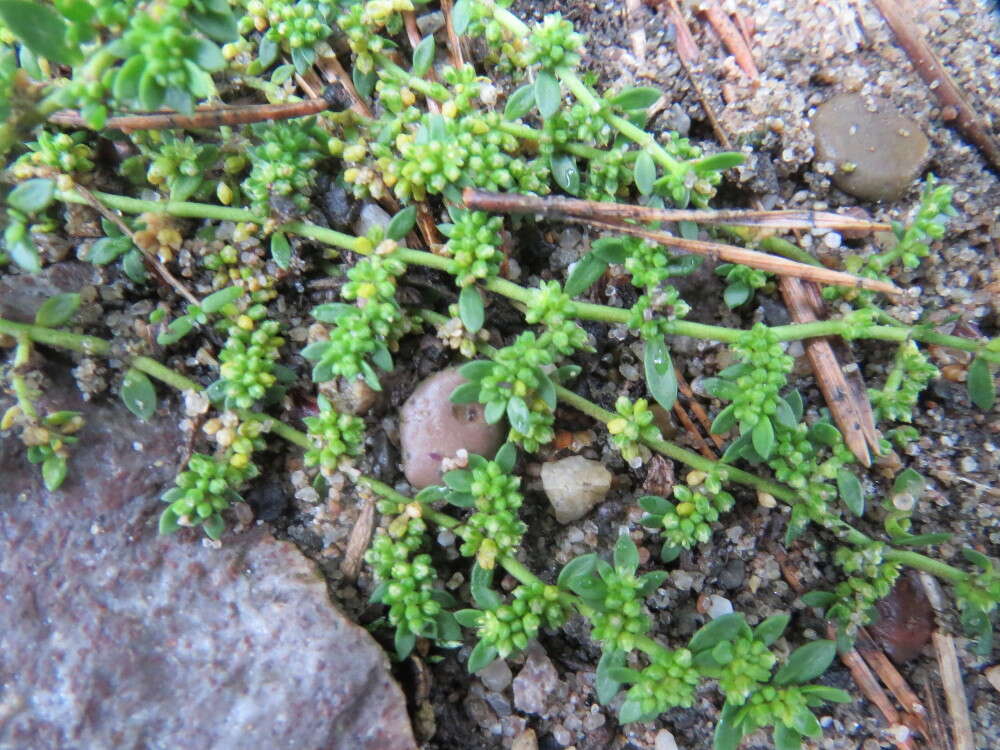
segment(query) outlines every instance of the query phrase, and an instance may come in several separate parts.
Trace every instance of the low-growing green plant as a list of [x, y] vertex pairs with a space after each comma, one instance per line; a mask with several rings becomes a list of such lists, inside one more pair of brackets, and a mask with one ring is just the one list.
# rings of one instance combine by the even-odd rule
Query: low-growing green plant
[[[907, 566], [951, 582], [964, 624], [988, 650], [1000, 591], [1000, 573], [990, 558], [967, 549], [970, 572], [910, 549], [944, 542], [948, 535], [912, 533], [923, 480], [913, 469], [902, 470], [880, 504], [870, 501], [840, 431], [790, 387], [788, 343], [826, 335], [895, 342], [899, 351], [882, 387], [870, 390], [877, 420], [911, 422], [919, 394], [938, 373], [920, 347], [933, 345], [969, 352], [968, 395], [980, 409], [993, 407], [1000, 342], [945, 335], [928, 323], [905, 325], [881, 309], [875, 293], [831, 286], [823, 294], [842, 299], [840, 317], [811, 323], [741, 329], [687, 320], [692, 308], [670, 280], [692, 273], [702, 261], [636, 237], [598, 237], [562, 280], [545, 277], [526, 287], [509, 280], [506, 237], [516, 224], [464, 205], [464, 187], [638, 201], [654, 207], [708, 207], [725, 170], [743, 162], [741, 153], [709, 153], [674, 133], [655, 138], [645, 123], [661, 92], [649, 86], [599, 92], [580, 66], [584, 37], [558, 13], [529, 26], [509, 12], [507, 0], [457, 0], [447, 19], [454, 31], [486, 39], [486, 62], [440, 64], [435, 36], [412, 42], [405, 32], [411, 1], [173, 0], [32, 3], [0, 1], [0, 152], [10, 154], [3, 261], [35, 274], [49, 261], [36, 238], [58, 230], [54, 215], [65, 205], [96, 202], [123, 215], [120, 223], [105, 217], [85, 259], [140, 288], [154, 278], [145, 256], [170, 266], [186, 253], [185, 276], [203, 296], [163, 294], [141, 340], [128, 348], [66, 328], [81, 297], [61, 294], [44, 303], [32, 325], [0, 319], [0, 335], [13, 341], [14, 355], [2, 378], [16, 400], [0, 424], [19, 433], [49, 490], [71, 477], [74, 434], [84, 425], [76, 412], [40, 413], [31, 349], [41, 343], [124, 363], [119, 396], [139, 419], [151, 419], [159, 405], [155, 381], [184, 392], [203, 392], [217, 411], [203, 425], [205, 448], [193, 454], [163, 498], [162, 533], [199, 525], [212, 540], [224, 534], [227, 510], [259, 472], [253, 457], [279, 437], [298, 447], [318, 486], [340, 473], [378, 497], [382, 523], [366, 556], [377, 583], [371, 599], [386, 606], [398, 658], [405, 658], [423, 637], [445, 648], [470, 643], [470, 672], [523, 651], [540, 632], [580, 615], [601, 652], [594, 691], [602, 705], [620, 699], [619, 721], [650, 721], [674, 707], [690, 706], [702, 681], [714, 681], [725, 700], [715, 733], [716, 749], [735, 748], [743, 736], [769, 726], [777, 748], [793, 748], [822, 733], [813, 708], [850, 699], [842, 690], [815, 683]], [[838, 641], [813, 640], [793, 649], [789, 614], [778, 613], [751, 627], [741, 612], [718, 617], [683, 642], [655, 630], [645, 602], [667, 579], [662, 567], [693, 546], [707, 543], [739, 498], [738, 484], [790, 506], [786, 543], [813, 527], [815, 546], [828, 545], [845, 577], [830, 591], [812, 591], [803, 598], [838, 626]], [[493, 457], [473, 455], [411, 498], [357, 470], [366, 424], [319, 395], [303, 432], [277, 418], [287, 387], [360, 380], [379, 391], [404, 335], [430, 325], [466, 358], [452, 402], [482, 404], [487, 423], [508, 425], [508, 443]], [[660, 557], [640, 566], [640, 528], [619, 536], [610, 555], [586, 554], [567, 562], [553, 582], [538, 578], [519, 559], [526, 533], [516, 449], [533, 453], [552, 443], [560, 403], [603, 423], [625, 462], [635, 469], [655, 452], [689, 467], [670, 497], [638, 496], [643, 525], [662, 542]], [[159, 191], [158, 198], [77, 189], [79, 182], [99, 186], [96, 134], [115, 110], [170, 108], [178, 117], [236, 88], [279, 102], [291, 98], [290, 81], [326, 53], [336, 26], [350, 48], [356, 109], [267, 124], [131, 134], [103, 133], [134, 152], [121, 166], [134, 185]], [[652, 409], [674, 407], [678, 388], [670, 345], [679, 336], [728, 344], [735, 362], [705, 386], [722, 403], [711, 432], [733, 435], [720, 461], [710, 460], [663, 439]], [[646, 393], [619, 394], [613, 412], [569, 389], [600, 336], [590, 322], [630, 331], [641, 343]], [[896, 263], [915, 269], [952, 216], [951, 189], [928, 177], [912, 221], [894, 224], [895, 245], [880, 254], [848, 258], [847, 269], [868, 277], [889, 279]], [[285, 342], [305, 339], [284, 332], [277, 285], [312, 268], [328, 270], [340, 298], [314, 307], [301, 357], [312, 365], [309, 379], [296, 375]], [[324, 225], [313, 208], [328, 182], [337, 191], [382, 203], [393, 217], [357, 236]], [[432, 553], [435, 528], [451, 531], [466, 569], [471, 603], [448, 594]], [[728, 263], [715, 269], [725, 280], [724, 302], [734, 308], [773, 288], [764, 272]], [[218, 375], [207, 386], [160, 363], [166, 353], [215, 353]], [[413, 268], [431, 269], [447, 280], [424, 305], [399, 293]], [[498, 297], [523, 313], [524, 329], [501, 341], [487, 323]], [[583, 299], [607, 272], [628, 278], [634, 291], [606, 306]], [[81, 118], [68, 134], [43, 121], [59, 108], [75, 109]], [[886, 533], [875, 538], [850, 525], [854, 516], [880, 521]], [[502, 570], [518, 582], [507, 595], [491, 585]], [[901, 444], [915, 437], [906, 424], [887, 434]], [[201, 222], [188, 239], [175, 218]], [[700, 228], [685, 220], [677, 232], [692, 239]]]

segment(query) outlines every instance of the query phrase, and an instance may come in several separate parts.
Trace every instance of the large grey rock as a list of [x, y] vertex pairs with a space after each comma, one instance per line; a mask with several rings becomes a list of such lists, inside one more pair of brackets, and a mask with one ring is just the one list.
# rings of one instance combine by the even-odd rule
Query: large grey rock
[[[167, 538], [157, 536], [158, 496], [177, 470], [178, 432], [165, 420], [142, 425], [119, 405], [78, 403], [69, 386], [59, 387], [59, 407], [84, 410], [87, 422], [70, 460], [70, 474], [60, 492], [47, 493], [16, 436], [0, 438], [0, 697], [0, 748], [7, 750], [81, 750], [167, 748], [405, 749], [415, 747], [401, 692], [390, 676], [385, 655], [364, 630], [350, 622], [332, 605], [317, 570], [292, 544], [275, 540], [264, 527], [224, 538], [221, 550], [204, 547], [200, 533], [188, 530]], [[0, 397], [0, 413], [9, 404]]]
[[915, 121], [900, 114], [890, 102], [877, 98], [870, 104], [858, 94], [842, 94], [834, 97], [818, 107], [812, 121], [817, 162], [833, 162], [835, 169], [832, 178], [837, 187], [859, 198], [874, 201], [898, 199], [905, 193], [920, 172], [928, 156], [929, 142]]

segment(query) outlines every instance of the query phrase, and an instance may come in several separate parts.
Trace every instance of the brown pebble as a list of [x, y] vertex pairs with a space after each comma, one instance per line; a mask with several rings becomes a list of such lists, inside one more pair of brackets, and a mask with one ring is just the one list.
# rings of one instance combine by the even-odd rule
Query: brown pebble
[[906, 574], [899, 578], [890, 594], [875, 604], [879, 618], [868, 629], [873, 640], [898, 664], [903, 664], [918, 655], [930, 639], [933, 626], [933, 610], [918, 579], [914, 575]]
[[855, 94], [842, 94], [834, 97], [818, 107], [812, 121], [817, 162], [832, 162], [836, 168], [832, 178], [838, 188], [858, 198], [875, 201], [898, 199], [904, 194], [919, 174], [928, 156], [929, 142], [915, 121], [901, 115], [891, 103], [883, 99], [875, 99], [873, 109], [864, 98]]
[[455, 457], [460, 449], [492, 459], [504, 438], [503, 424], [489, 425], [485, 421], [481, 404], [452, 404], [450, 397], [455, 388], [467, 381], [453, 368], [436, 373], [424, 380], [402, 406], [400, 413], [400, 440], [404, 474], [413, 487], [418, 489], [441, 482], [441, 463], [443, 459]]

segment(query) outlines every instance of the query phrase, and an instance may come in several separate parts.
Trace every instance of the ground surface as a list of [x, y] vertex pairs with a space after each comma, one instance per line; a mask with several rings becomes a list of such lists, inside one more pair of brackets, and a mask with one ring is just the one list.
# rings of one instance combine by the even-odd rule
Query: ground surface
[[[754, 196], [774, 207], [863, 207], [876, 218], [902, 218], [918, 197], [915, 188], [897, 203], [865, 204], [832, 188], [824, 166], [814, 164], [809, 122], [814, 107], [834, 94], [852, 91], [885, 97], [917, 121], [933, 144], [928, 169], [956, 187], [957, 218], [948, 237], [918, 271], [897, 280], [922, 289], [918, 302], [896, 312], [902, 316], [924, 314], [988, 336], [997, 336], [1000, 233], [997, 198], [1000, 182], [976, 152], [942, 122], [936, 104], [869, 3], [844, 0], [764, 0], [722, 3], [749, 15], [755, 23], [754, 54], [762, 75], [759, 86], [751, 86], [694, 11], [685, 11], [703, 55], [692, 73], [735, 143], [752, 146], [753, 157], [715, 204], [747, 207]], [[673, 710], [654, 723], [619, 727], [613, 708], [597, 706], [592, 688], [598, 652], [581, 620], [574, 620], [561, 632], [543, 634], [538, 648], [481, 678], [466, 675], [467, 650], [426, 652], [395, 669], [410, 702], [415, 731], [428, 748], [506, 748], [526, 727], [536, 731], [539, 748], [653, 748], [666, 728], [682, 749], [708, 749], [721, 698], [706, 684], [691, 709]], [[648, 600], [657, 639], [680, 646], [706, 619], [697, 609], [701, 595], [724, 596], [753, 623], [782, 610], [795, 614], [789, 634], [803, 640], [823, 633], [824, 625], [798, 599], [781, 573], [781, 560], [795, 570], [806, 588], [822, 588], [834, 573], [822, 538], [783, 549], [785, 512], [759, 507], [753, 494], [743, 493], [710, 542], [680, 557], [664, 587]], [[648, 479], [648, 468], [631, 470], [607, 447], [605, 434], [573, 409], [559, 409], [556, 427], [581, 433], [572, 450], [543, 452], [522, 465], [527, 491], [525, 563], [548, 580], [574, 555], [608, 549], [623, 526], [637, 527], [634, 498]], [[928, 477], [930, 489], [916, 510], [916, 531], [954, 531], [955, 542], [940, 549], [941, 558], [954, 561], [961, 546], [973, 544], [994, 557], [1000, 552], [1000, 419], [970, 407], [963, 384], [941, 378], [924, 395], [915, 424], [925, 436], [899, 459]], [[516, 9], [523, 18], [559, 9], [590, 35], [585, 60], [608, 85], [648, 84], [662, 87], [670, 100], [652, 127], [681, 130], [715, 150], [713, 131], [675, 55], [672, 33], [663, 13], [640, 7], [637, 17], [648, 38], [645, 61], [635, 60], [630, 50], [623, 4], [615, 2], [521, 2]], [[319, 564], [335, 603], [361, 624], [371, 624], [383, 613], [366, 601], [373, 584], [367, 571], [352, 583], [340, 566], [364, 500], [348, 489], [318, 504], [302, 479], [300, 458], [269, 454], [269, 464], [247, 498], [257, 517]], [[1000, 21], [988, 0], [917, 3], [916, 19], [996, 132], [1000, 127]], [[404, 340], [397, 370], [385, 379], [385, 393], [366, 415], [370, 435], [362, 470], [393, 485], [400, 483], [397, 411], [420, 378], [453, 362], [451, 354], [430, 334]], [[616, 475], [608, 500], [579, 522], [564, 526], [554, 520], [538, 480], [539, 462], [574, 453], [601, 460]], [[642, 395], [640, 349], [626, 332], [594, 325], [598, 354], [577, 360], [586, 372], [574, 388], [607, 408], [619, 394]], [[519, 235], [520, 282], [563, 277], [567, 266], [585, 252], [587, 239], [576, 230], [554, 226]], [[707, 269], [686, 281], [682, 292], [693, 307], [692, 320], [747, 326], [758, 318], [774, 324], [788, 319], [779, 300], [762, 297], [736, 314], [721, 305], [722, 285]], [[823, 748], [889, 748], [884, 723], [872, 706], [861, 700], [823, 714]], [[981, 672], [993, 660], [975, 659], [958, 638], [978, 749], [1000, 746], [1000, 700]], [[725, 347], [688, 340], [672, 341], [675, 358], [710, 412], [719, 408], [699, 388], [700, 377], [714, 374], [729, 359]], [[303, 335], [309, 308], [337, 295], [296, 281], [284, 287], [287, 326]], [[869, 383], [880, 384], [894, 348], [861, 342], [853, 350]], [[904, 673], [918, 691], [940, 684], [930, 651], [905, 666]], [[497, 302], [489, 314], [495, 343], [515, 335], [520, 317]], [[126, 296], [100, 301], [120, 321], [148, 312], [149, 306]], [[804, 358], [798, 357], [797, 384], [812, 410], [823, 405]], [[419, 272], [408, 275], [410, 292], [417, 298], [440, 278]], [[856, 693], [847, 671], [835, 665], [823, 680]], [[458, 552], [445, 534], [436, 553], [443, 571]], [[807, 234], [802, 240], [824, 255], [845, 252]], [[595, 302], [614, 303], [611, 286], [593, 293]], [[757, 733], [744, 747], [770, 747], [770, 737]], [[650, 535], [640, 547], [655, 556], [659, 541]], [[392, 647], [388, 630], [374, 630], [385, 646]], [[196, 368], [196, 358], [171, 363]], [[878, 473], [872, 472], [873, 489], [882, 490]], [[944, 622], [959, 632], [950, 610]], [[857, 252], [866, 241], [844, 242]], [[457, 577], [448, 586], [460, 590], [464, 579]], [[938, 366], [951, 363], [942, 351]]]

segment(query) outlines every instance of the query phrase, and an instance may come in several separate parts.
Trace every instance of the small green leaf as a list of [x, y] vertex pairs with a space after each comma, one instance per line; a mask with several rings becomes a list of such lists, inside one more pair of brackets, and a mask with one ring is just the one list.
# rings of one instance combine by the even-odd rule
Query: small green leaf
[[598, 702], [602, 705], [606, 705], [612, 701], [621, 688], [621, 683], [611, 676], [612, 671], [625, 665], [626, 654], [622, 651], [617, 649], [603, 650], [596, 669], [595, 685]]
[[823, 685], [806, 685], [801, 688], [801, 692], [805, 695], [809, 696], [813, 696], [823, 701], [839, 703], [849, 703], [853, 702], [853, 698], [850, 693], [842, 689]]
[[220, 310], [225, 306], [235, 302], [243, 295], [244, 291], [241, 287], [233, 286], [217, 291], [205, 297], [200, 306], [205, 313], [214, 313]]
[[508, 442], [503, 445], [497, 452], [493, 460], [500, 468], [504, 473], [510, 473], [514, 468], [517, 458], [517, 450], [515, 445]]
[[535, 100], [539, 110], [543, 118], [549, 118], [558, 110], [561, 103], [561, 93], [559, 81], [548, 70], [540, 70], [537, 75], [534, 88]]
[[661, 516], [670, 510], [671, 505], [668, 501], [661, 497], [652, 495], [647, 495], [638, 499], [637, 502], [642, 509], [652, 514]]
[[61, 456], [55, 455], [47, 456], [42, 464], [42, 475], [44, 484], [47, 490], [54, 491], [58, 489], [64, 481], [67, 474], [67, 466], [66, 459]]
[[900, 546], [908, 546], [912, 547], [925, 546], [929, 546], [943, 544], [951, 540], [953, 534], [947, 533], [926, 533], [928, 534], [912, 535], [909, 534], [893, 537], [893, 543]]
[[776, 685], [803, 684], [819, 676], [830, 666], [836, 655], [836, 645], [832, 640], [820, 639], [807, 644], [795, 650], [788, 658], [786, 662], [773, 677], [772, 683]]
[[481, 359], [469, 362], [459, 368], [459, 374], [468, 380], [473, 381], [479, 381], [491, 374], [495, 368], [494, 363], [490, 360]]
[[7, 204], [11, 207], [28, 214], [33, 214], [43, 210], [51, 204], [54, 198], [55, 184], [52, 179], [36, 178], [22, 182], [7, 195]]
[[725, 304], [731, 309], [739, 306], [747, 302], [751, 297], [753, 291], [750, 286], [743, 282], [734, 282], [727, 285], [723, 294]]
[[455, 618], [463, 627], [472, 628], [478, 627], [479, 622], [482, 612], [476, 609], [463, 609], [455, 612], [454, 613]]
[[608, 264], [614, 263], [619, 264], [624, 263], [628, 256], [628, 249], [623, 237], [604, 237], [596, 240], [591, 243], [591, 252]]
[[470, 654], [468, 664], [468, 669], [469, 673], [475, 673], [487, 666], [495, 660], [498, 654], [496, 648], [484, 641], [479, 641]]
[[627, 532], [619, 535], [618, 539], [615, 545], [613, 554], [615, 570], [621, 575], [634, 574], [639, 565], [639, 559], [637, 547]]
[[682, 551], [682, 548], [677, 546], [672, 546], [668, 543], [664, 543], [661, 549], [660, 558], [663, 563], [670, 563], [677, 559]]
[[839, 430], [831, 424], [824, 422], [818, 422], [811, 427], [807, 435], [809, 441], [815, 444], [833, 447], [837, 445], [842, 439]]
[[389, 372], [393, 370], [394, 364], [390, 351], [385, 344], [381, 342], [377, 342], [371, 356], [371, 362], [384, 371]]
[[804, 533], [810, 522], [810, 518], [808, 508], [802, 503], [796, 503], [792, 508], [786, 530], [785, 539], [785, 545], [787, 546], [791, 544]]
[[162, 512], [159, 520], [158, 531], [159, 535], [168, 535], [177, 531], [180, 527], [177, 514], [169, 507]]
[[481, 387], [478, 382], [469, 382], [457, 386], [450, 396], [450, 401], [455, 404], [462, 404], [477, 403]]
[[461, 469], [445, 472], [442, 476], [445, 485], [454, 490], [465, 493], [469, 492], [471, 488], [472, 477], [469, 471]]
[[320, 322], [332, 324], [337, 323], [341, 317], [348, 314], [357, 312], [358, 308], [354, 305], [343, 303], [324, 303], [313, 308], [310, 314], [313, 318]]
[[292, 249], [289, 241], [283, 232], [274, 232], [271, 237], [270, 248], [272, 258], [280, 269], [288, 269], [291, 263], [292, 255]]
[[550, 155], [550, 167], [552, 175], [558, 185], [565, 191], [573, 195], [579, 194], [581, 181], [580, 174], [575, 157], [565, 152], [557, 152]]
[[852, 472], [842, 467], [838, 472], [836, 477], [839, 494], [846, 507], [856, 516], [863, 516], [865, 505], [863, 488], [857, 477]]
[[493, 571], [484, 569], [476, 561], [473, 565], [470, 577], [470, 592], [477, 607], [485, 610], [496, 609], [503, 603], [498, 593], [490, 588], [493, 576]]
[[655, 88], [649, 87], [634, 87], [623, 90], [609, 100], [612, 106], [625, 110], [644, 110], [651, 106], [662, 96], [661, 91]]
[[638, 721], [643, 717], [643, 713], [641, 703], [636, 700], [626, 700], [622, 705], [619, 711], [618, 719], [621, 724], [626, 724]]
[[403, 209], [393, 216], [386, 229], [386, 238], [393, 240], [398, 241], [404, 238], [414, 227], [416, 219], [417, 208], [415, 204]]
[[87, 249], [86, 260], [94, 265], [103, 266], [115, 260], [122, 254], [132, 247], [131, 243], [127, 241], [124, 242], [117, 238], [104, 237], [97, 240]]
[[42, 3], [23, 0], [0, 0], [0, 18], [12, 33], [18, 38], [34, 53], [53, 62], [69, 65], [75, 65], [81, 61], [82, 56], [79, 50], [69, 47], [65, 41], [68, 35], [68, 27], [65, 21], [55, 9]]
[[790, 620], [790, 615], [786, 614], [779, 614], [767, 618], [754, 628], [754, 636], [766, 646], [770, 646], [780, 637], [786, 628]]
[[698, 630], [691, 638], [688, 648], [693, 652], [697, 652], [711, 649], [721, 642], [734, 640], [743, 631], [748, 631], [749, 627], [743, 614], [738, 612], [733, 612], [721, 616], [711, 621]]
[[271, 66], [277, 58], [280, 48], [278, 42], [265, 34], [260, 40], [258, 47], [257, 63], [259, 63], [261, 70], [265, 70]]
[[713, 750], [736, 750], [743, 734], [739, 729], [735, 718], [741, 707], [726, 701], [716, 725], [713, 740]]
[[430, 69], [433, 63], [436, 49], [435, 42], [433, 35], [429, 35], [418, 43], [413, 52], [411, 74], [422, 79]]
[[453, 28], [456, 34], [460, 35], [465, 34], [472, 17], [473, 5], [474, 0], [457, 0], [452, 9], [451, 19]]
[[778, 423], [789, 428], [795, 428], [798, 421], [790, 405], [783, 399], [779, 398], [774, 416]]
[[962, 553], [967, 561], [975, 565], [985, 572], [990, 572], [993, 568], [993, 563], [989, 557], [971, 548], [963, 548]]
[[131, 367], [125, 374], [120, 391], [121, 399], [130, 412], [143, 421], [148, 420], [154, 413], [157, 405], [157, 401], [155, 389], [150, 380], [144, 373]]
[[775, 436], [773, 426], [770, 419], [766, 416], [762, 416], [757, 423], [752, 432], [752, 441], [755, 451], [765, 460], [769, 458], [773, 449]]
[[143, 257], [139, 250], [134, 247], [124, 254], [122, 261], [122, 269], [131, 281], [137, 284], [142, 284], [146, 282], [148, 278]]
[[798, 390], [793, 390], [784, 397], [784, 401], [788, 404], [792, 411], [796, 423], [802, 419], [804, 408], [802, 396]]
[[606, 260], [602, 259], [595, 250], [585, 255], [575, 264], [566, 281], [564, 288], [565, 293], [572, 297], [580, 295], [602, 276], [608, 264]]
[[636, 590], [638, 595], [642, 597], [646, 597], [652, 595], [669, 575], [668, 571], [659, 570], [649, 572], [643, 575], [639, 579], [639, 586]]
[[195, 28], [216, 41], [222, 43], [235, 41], [239, 36], [236, 20], [227, 9], [223, 12], [217, 9], [205, 12], [189, 11], [189, 15]]
[[218, 540], [221, 536], [225, 529], [225, 521], [219, 513], [214, 513], [203, 521], [202, 526], [207, 536], [213, 540]]
[[557, 585], [562, 589], [566, 590], [571, 588], [571, 583], [579, 578], [585, 578], [590, 576], [596, 567], [597, 557], [596, 553], [590, 553], [575, 558], [567, 563], [561, 570], [557, 579]]
[[416, 635], [407, 628], [405, 628], [401, 625], [397, 627], [394, 639], [394, 645], [396, 657], [401, 661], [407, 658], [412, 651], [416, 643]]
[[710, 427], [710, 433], [716, 435], [722, 435], [729, 431], [736, 424], [735, 405], [730, 404], [717, 415]]
[[496, 401], [492, 401], [485, 406], [484, 413], [484, 420], [489, 424], [497, 424], [504, 416], [508, 407], [507, 402], [501, 400]]
[[352, 81], [360, 96], [366, 98], [371, 96], [377, 79], [377, 72], [373, 69], [367, 73], [363, 73], [358, 66], [354, 66], [352, 72]]
[[773, 737], [775, 750], [801, 750], [801, 735], [794, 729], [779, 723], [774, 726]]
[[639, 153], [635, 162], [634, 169], [634, 179], [637, 188], [642, 195], [648, 195], [652, 193], [656, 176], [656, 168], [652, 158], [648, 152], [644, 150]]
[[81, 299], [78, 293], [61, 293], [48, 298], [39, 308], [35, 316], [36, 325], [47, 327], [56, 327], [65, 324], [73, 317], [80, 305]]
[[987, 362], [978, 356], [968, 368], [966, 385], [970, 399], [977, 407], [984, 411], [991, 409], [996, 399], [996, 388]]
[[529, 408], [523, 399], [515, 396], [508, 400], [506, 409], [509, 422], [512, 428], [523, 434], [530, 434], [532, 427]]
[[695, 170], [698, 174], [707, 174], [711, 172], [721, 171], [742, 165], [746, 160], [745, 156], [741, 153], [733, 152], [722, 152], [697, 160], [692, 163]]
[[676, 400], [678, 384], [668, 348], [661, 339], [650, 340], [644, 343], [644, 367], [647, 384], [650, 393], [663, 408], [669, 411]]
[[519, 119], [528, 113], [535, 104], [535, 96], [534, 87], [530, 84], [525, 84], [513, 92], [509, 97], [506, 104], [504, 112], [504, 119], [511, 121]]
[[477, 333], [482, 327], [485, 320], [485, 310], [483, 300], [478, 288], [474, 285], [470, 285], [463, 288], [459, 296], [459, 313], [464, 327], [471, 333]]
[[828, 591], [810, 591], [802, 595], [802, 601], [806, 606], [813, 607], [818, 607], [821, 609], [825, 609], [835, 602], [837, 598], [835, 594], [832, 594]]

